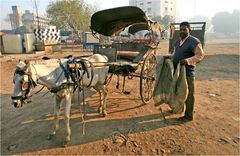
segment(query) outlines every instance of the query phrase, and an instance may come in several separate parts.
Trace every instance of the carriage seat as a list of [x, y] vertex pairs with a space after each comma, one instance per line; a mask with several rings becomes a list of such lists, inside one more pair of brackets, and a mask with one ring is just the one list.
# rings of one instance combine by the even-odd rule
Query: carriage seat
[[97, 53], [100, 54], [105, 55], [109, 58], [109, 62], [124, 62], [139, 63], [142, 59], [149, 48], [150, 47], [146, 45], [143, 43], [139, 43], [129, 42], [127, 43], [113, 43], [110, 47], [96, 46], [94, 48], [93, 53]]

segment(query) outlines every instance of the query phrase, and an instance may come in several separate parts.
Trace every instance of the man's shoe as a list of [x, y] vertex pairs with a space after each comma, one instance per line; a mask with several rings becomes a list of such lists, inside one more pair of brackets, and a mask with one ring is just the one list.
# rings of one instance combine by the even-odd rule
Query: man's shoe
[[178, 121], [184, 122], [188, 122], [193, 120], [193, 118], [191, 117], [184, 116], [179, 118], [178, 117]]

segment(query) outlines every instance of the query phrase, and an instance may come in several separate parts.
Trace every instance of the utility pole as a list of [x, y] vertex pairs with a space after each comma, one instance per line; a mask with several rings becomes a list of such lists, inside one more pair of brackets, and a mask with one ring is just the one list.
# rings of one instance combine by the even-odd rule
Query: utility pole
[[37, 20], [37, 25], [38, 29], [40, 29], [39, 20], [38, 7], [36, 0], [34, 0], [35, 10], [36, 8]]

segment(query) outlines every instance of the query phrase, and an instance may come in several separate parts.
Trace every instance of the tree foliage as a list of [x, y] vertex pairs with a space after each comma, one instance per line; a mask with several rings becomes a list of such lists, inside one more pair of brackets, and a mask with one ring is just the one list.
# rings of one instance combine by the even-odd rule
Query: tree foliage
[[158, 16], [152, 18], [154, 19], [152, 20], [157, 21], [166, 28], [170, 26], [170, 23], [173, 23], [175, 21], [173, 17], [169, 15], [165, 15], [164, 17]]
[[152, 20], [157, 21], [160, 23], [161, 23], [162, 17], [160, 16], [156, 16], [152, 18]]
[[56, 1], [53, 1], [48, 5], [47, 10], [47, 16], [49, 17], [50, 21], [51, 24], [56, 26], [60, 29], [72, 29], [76, 33], [79, 31], [85, 31], [89, 29], [90, 22], [89, 18], [90, 20], [91, 15], [94, 10], [92, 9], [94, 8], [89, 5], [88, 5], [82, 0], [60, 0]]
[[220, 12], [216, 13], [212, 19], [213, 28], [215, 32], [220, 33], [224, 33], [226, 34], [239, 32], [240, 15], [240, 12], [238, 10], [234, 10], [233, 13], [225, 12]]
[[168, 15], [165, 15], [162, 19], [162, 23], [165, 27], [169, 27], [171, 22], [172, 23], [175, 21], [173, 17]]

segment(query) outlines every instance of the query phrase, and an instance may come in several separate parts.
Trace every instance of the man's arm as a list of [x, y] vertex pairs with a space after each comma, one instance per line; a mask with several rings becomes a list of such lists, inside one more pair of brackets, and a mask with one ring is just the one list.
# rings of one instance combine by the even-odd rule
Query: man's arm
[[172, 59], [175, 54], [175, 46], [172, 52], [171, 50], [169, 53], [170, 54], [163, 57], [167, 58]]
[[195, 55], [192, 57], [186, 59], [188, 65], [195, 65], [197, 63], [201, 60], [202, 60], [204, 56], [204, 52], [202, 48], [202, 45], [200, 43], [194, 48], [193, 52], [194, 50]]

